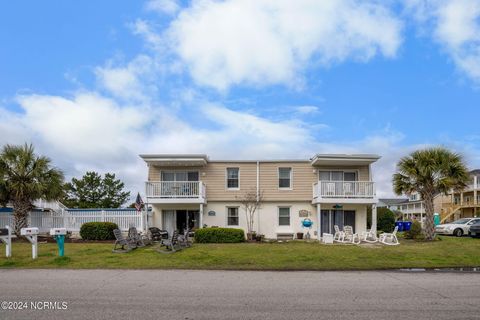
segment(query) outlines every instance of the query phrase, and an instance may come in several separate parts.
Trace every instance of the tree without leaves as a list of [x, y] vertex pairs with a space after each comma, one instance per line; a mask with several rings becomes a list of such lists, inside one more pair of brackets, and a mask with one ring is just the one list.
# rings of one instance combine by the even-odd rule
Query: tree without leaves
[[32, 207], [33, 201], [40, 199], [50, 201], [62, 199], [63, 173], [59, 170], [51, 166], [51, 160], [43, 156], [37, 156], [32, 145], [25, 144], [24, 146], [18, 146], [8, 145], [4, 146], [0, 156], [0, 204], [4, 206], [9, 202], [12, 204], [14, 213], [14, 230], [15, 234], [20, 235], [20, 229], [27, 226], [28, 218], [28, 214]]
[[461, 155], [452, 152], [444, 148], [431, 148], [417, 151], [401, 159], [397, 165], [397, 173], [393, 175], [393, 184], [395, 193], [399, 195], [404, 194], [409, 195], [416, 192], [420, 194], [425, 203], [426, 220], [425, 223], [425, 238], [431, 241], [434, 237], [434, 196], [440, 193], [448, 194], [451, 190], [458, 191], [462, 190], [466, 185], [469, 180], [468, 170]]
[[263, 191], [261, 191], [257, 194], [256, 190], [252, 189], [253, 190], [246, 191], [240, 198], [240, 203], [241, 203], [246, 215], [247, 229], [247, 234], [250, 240], [252, 240], [252, 235], [254, 231], [255, 214], [259, 208], [260, 209], [263, 202]]
[[64, 202], [68, 207], [77, 208], [117, 208], [121, 206], [127, 201], [130, 196], [130, 192], [124, 191], [124, 183], [117, 179], [115, 179], [115, 174], [107, 173], [102, 179], [102, 176], [96, 172], [88, 172], [80, 179], [72, 178], [72, 182], [65, 184], [66, 196]]

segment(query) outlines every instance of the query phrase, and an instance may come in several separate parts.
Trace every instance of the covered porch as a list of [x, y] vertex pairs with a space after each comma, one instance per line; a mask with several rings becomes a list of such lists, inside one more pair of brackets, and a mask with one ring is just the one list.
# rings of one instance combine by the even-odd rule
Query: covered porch
[[190, 230], [195, 230], [203, 227], [203, 219], [204, 205], [202, 204], [159, 204], [152, 204], [153, 211], [149, 223], [149, 227], [156, 227], [162, 230], [166, 230], [170, 236], [174, 230], [178, 230], [180, 234], [183, 234], [187, 228]]

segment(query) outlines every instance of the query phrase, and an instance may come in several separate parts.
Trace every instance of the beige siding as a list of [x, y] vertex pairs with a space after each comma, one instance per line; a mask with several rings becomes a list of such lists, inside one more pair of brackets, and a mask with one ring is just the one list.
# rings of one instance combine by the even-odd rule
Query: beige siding
[[[312, 201], [313, 183], [317, 181], [317, 175], [310, 163], [306, 162], [302, 163], [287, 162], [283, 163], [275, 162], [270, 163], [260, 163], [260, 189], [263, 193], [264, 197], [266, 201]], [[281, 189], [279, 188], [278, 173], [278, 167], [292, 167], [292, 186], [291, 190]]]
[[[205, 183], [207, 191], [207, 199], [212, 201], [233, 200], [238, 200], [247, 190], [256, 190], [256, 163], [209, 163], [202, 171], [206, 175], [201, 174], [200, 179]], [[226, 188], [226, 169], [231, 167], [232, 168], [239, 167], [239, 177], [240, 179], [239, 184], [240, 190], [230, 190]]]
[[[265, 201], [312, 201], [312, 186], [318, 179], [318, 170], [354, 170], [358, 172], [358, 181], [370, 181], [369, 166], [327, 167], [312, 167], [309, 162], [285, 162], [260, 162], [260, 174], [259, 178], [260, 190], [263, 192]], [[256, 190], [257, 162], [210, 162], [204, 167], [162, 167], [151, 165], [148, 169], [148, 181], [161, 181], [161, 170], [186, 170], [199, 171], [199, 178], [206, 184], [207, 196], [208, 201], [238, 201], [241, 196], [248, 190]], [[226, 187], [226, 169], [230, 167], [238, 167], [240, 170], [240, 190], [228, 190]], [[291, 167], [293, 172], [292, 177], [292, 186], [291, 190], [280, 189], [278, 186], [278, 167]]]

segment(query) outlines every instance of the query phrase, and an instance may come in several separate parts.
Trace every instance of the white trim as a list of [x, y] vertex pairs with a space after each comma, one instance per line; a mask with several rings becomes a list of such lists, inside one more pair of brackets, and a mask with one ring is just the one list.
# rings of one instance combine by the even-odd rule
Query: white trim
[[[239, 166], [235, 167], [231, 166], [232, 167], [226, 167], [225, 170], [225, 190], [230, 191], [236, 191], [240, 190], [240, 168]], [[238, 187], [234, 188], [229, 188], [228, 185], [228, 169], [238, 169]]]
[[[293, 167], [289, 166], [278, 166], [277, 169], [277, 186], [278, 190], [293, 190]], [[279, 176], [280, 169], [290, 169], [290, 187], [280, 187], [280, 174]]]

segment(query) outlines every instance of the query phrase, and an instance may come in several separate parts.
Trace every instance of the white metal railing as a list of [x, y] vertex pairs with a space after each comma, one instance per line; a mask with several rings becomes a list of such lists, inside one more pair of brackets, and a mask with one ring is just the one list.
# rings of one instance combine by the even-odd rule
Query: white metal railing
[[375, 198], [375, 183], [368, 181], [320, 181], [315, 183], [313, 187], [313, 197], [316, 198]]
[[204, 183], [200, 181], [162, 181], [160, 182], [146, 182], [146, 189], [147, 197], [158, 198], [168, 198], [172, 199], [181, 198], [201, 198], [205, 199], [206, 192]]
[[[82, 224], [89, 222], [112, 222], [117, 224], [122, 231], [128, 231], [130, 225], [134, 225], [138, 230], [145, 230], [145, 211], [139, 212], [133, 209], [70, 209], [59, 211], [33, 211], [29, 213], [28, 222], [28, 227], [35, 227], [39, 228], [40, 232], [47, 232], [52, 228], [67, 228], [68, 231], [78, 232]], [[13, 227], [14, 223], [13, 213], [0, 213], [0, 227], [8, 225]]]

